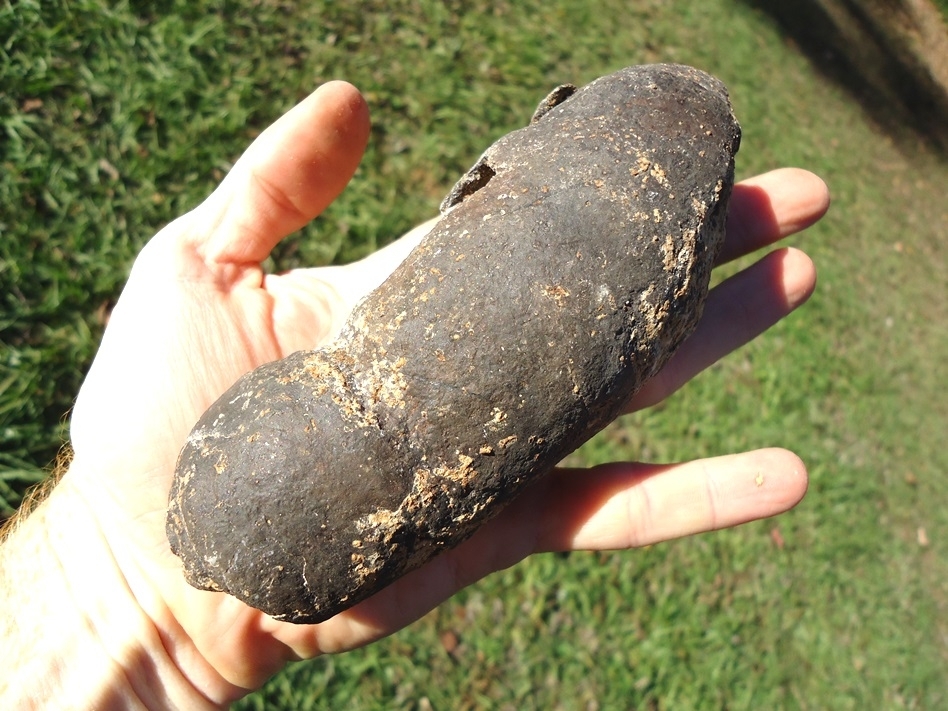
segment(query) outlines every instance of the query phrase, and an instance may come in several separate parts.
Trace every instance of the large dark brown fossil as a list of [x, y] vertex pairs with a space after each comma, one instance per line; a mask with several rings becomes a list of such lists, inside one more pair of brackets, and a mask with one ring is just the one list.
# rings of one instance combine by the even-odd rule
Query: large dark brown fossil
[[189, 581], [197, 587], [225, 591], [274, 617], [300, 623], [321, 621], [360, 601], [438, 553], [462, 541], [533, 481], [613, 419], [631, 395], [664, 364], [697, 323], [706, 296], [712, 264], [722, 240], [740, 133], [722, 83], [706, 74], [684, 66], [654, 65], [623, 69], [577, 90], [561, 87], [542, 103], [531, 125], [507, 135], [491, 146], [445, 200], [442, 219], [390, 278], [356, 307], [338, 338], [326, 346], [262, 366], [239, 380], [198, 422], [181, 453], [170, 499], [167, 532]]

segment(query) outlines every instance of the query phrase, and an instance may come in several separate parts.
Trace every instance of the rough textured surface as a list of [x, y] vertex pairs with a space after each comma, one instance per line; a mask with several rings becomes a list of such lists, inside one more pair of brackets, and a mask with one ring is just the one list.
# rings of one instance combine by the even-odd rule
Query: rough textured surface
[[532, 125], [497, 140], [446, 198], [441, 221], [386, 282], [357, 306], [336, 342], [263, 366], [241, 379], [200, 419], [181, 454], [170, 500], [167, 535], [192, 585], [228, 592], [275, 617], [296, 622], [319, 622], [358, 602], [446, 548], [461, 542], [534, 479], [612, 420], [629, 397], [664, 363], [696, 324], [706, 294], [714, 256], [722, 240], [739, 134], [723, 84], [688, 66], [654, 65], [624, 69], [575, 91], [561, 87], [542, 102]]

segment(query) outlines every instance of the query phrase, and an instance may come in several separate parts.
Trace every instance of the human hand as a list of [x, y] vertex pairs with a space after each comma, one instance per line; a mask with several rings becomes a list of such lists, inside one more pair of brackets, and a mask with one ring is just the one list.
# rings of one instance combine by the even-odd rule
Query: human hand
[[[336, 81], [322, 87], [262, 134], [205, 203], [165, 228], [143, 250], [111, 318], [100, 351], [77, 400], [72, 422], [73, 464], [54, 494], [58, 511], [74, 510], [73, 520], [93, 529], [102, 546], [81, 551], [81, 556], [101, 556], [128, 588], [120, 592], [137, 608], [148, 631], [140, 657], [155, 660], [156, 675], [173, 674], [207, 701], [223, 704], [260, 685], [288, 661], [351, 649], [396, 631], [478, 578], [538, 551], [634, 547], [769, 516], [795, 505], [806, 489], [806, 470], [794, 454], [781, 450], [765, 450], [670, 466], [616, 463], [582, 473], [559, 469], [541, 480], [467, 542], [414, 571], [375, 596], [320, 625], [302, 626], [278, 622], [226, 595], [188, 587], [164, 536], [167, 499], [178, 451], [198, 417], [235, 379], [258, 365], [325, 342], [337, 332], [355, 302], [389, 275], [431, 223], [357, 264], [278, 274], [266, 274], [261, 265], [277, 242], [318, 215], [342, 190], [360, 161], [368, 136], [368, 111], [360, 95], [350, 85]], [[701, 324], [672, 360], [629, 404], [629, 411], [658, 402], [705, 367], [757, 335], [807, 299], [816, 281], [812, 263], [801, 251], [780, 249], [717, 287], [709, 297]], [[825, 212], [828, 200], [824, 183], [804, 170], [781, 170], [735, 186], [722, 262], [754, 251], [813, 223]], [[107, 606], [90, 614], [98, 625], [110, 625]], [[765, 472], [765, 486], [754, 481], [758, 472]]]

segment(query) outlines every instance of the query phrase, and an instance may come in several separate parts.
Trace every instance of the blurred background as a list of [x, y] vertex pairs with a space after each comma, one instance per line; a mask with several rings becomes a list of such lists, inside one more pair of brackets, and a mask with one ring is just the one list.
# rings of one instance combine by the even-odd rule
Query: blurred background
[[810, 304], [656, 408], [621, 419], [569, 459], [579, 466], [614, 459], [672, 461], [767, 446], [790, 447], [807, 462], [812, 484], [806, 500], [789, 515], [732, 530], [630, 552], [539, 556], [464, 591], [401, 634], [361, 651], [295, 665], [238, 706], [243, 709], [855, 709], [948, 708], [948, 396], [948, 32], [948, 0], [652, 0], [398, 1], [386, 2], [6, 0], [0, 14], [0, 514], [13, 513], [27, 487], [42, 479], [68, 436], [69, 409], [135, 255], [156, 230], [203, 199], [262, 129], [323, 81], [344, 77], [365, 92], [374, 120], [369, 150], [350, 188], [319, 220], [277, 248], [271, 268], [344, 262], [366, 255], [434, 213], [445, 192], [495, 138], [526, 123], [537, 103], [557, 83], [579, 84], [632, 63], [682, 62], [713, 72], [727, 84], [744, 131], [738, 178], [788, 164], [819, 173], [830, 186], [834, 204], [824, 222], [789, 241], [813, 256], [821, 277]]

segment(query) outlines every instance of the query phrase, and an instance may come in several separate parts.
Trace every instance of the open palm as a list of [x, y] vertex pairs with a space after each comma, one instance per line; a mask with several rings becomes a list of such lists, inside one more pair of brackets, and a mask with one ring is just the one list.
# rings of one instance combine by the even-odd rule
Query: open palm
[[[356, 300], [383, 281], [426, 230], [424, 226], [364, 261], [343, 267], [298, 270], [280, 275], [266, 274], [261, 265], [277, 242], [315, 217], [341, 192], [359, 163], [369, 134], [368, 111], [359, 93], [343, 81], [326, 84], [261, 135], [206, 203], [162, 230], [143, 250], [112, 316], [99, 353], [77, 401], [71, 428], [76, 460], [61, 485], [84, 497], [133, 595], [154, 626], [169, 656], [206, 699], [222, 704], [261, 684], [287, 661], [357, 647], [405, 626], [466, 584], [539, 550], [613, 548], [643, 545], [775, 514], [797, 503], [806, 489], [806, 470], [797, 458], [784, 450], [766, 450], [672, 466], [617, 463], [577, 475], [564, 469], [551, 473], [498, 517], [462, 546], [439, 557], [368, 600], [320, 625], [302, 626], [280, 623], [224, 594], [189, 588], [164, 536], [165, 512], [177, 453], [198, 416], [242, 374], [263, 363], [324, 342], [337, 332]], [[808, 298], [816, 278], [809, 258], [795, 250], [778, 250], [714, 289], [699, 328], [669, 364], [628, 406], [630, 411], [657, 402], [720, 357], [756, 336]], [[748, 181], [735, 188], [723, 261], [748, 253], [809, 225], [824, 213], [828, 199], [823, 182], [805, 171], [785, 169]], [[766, 471], [765, 487], [754, 477]]]

